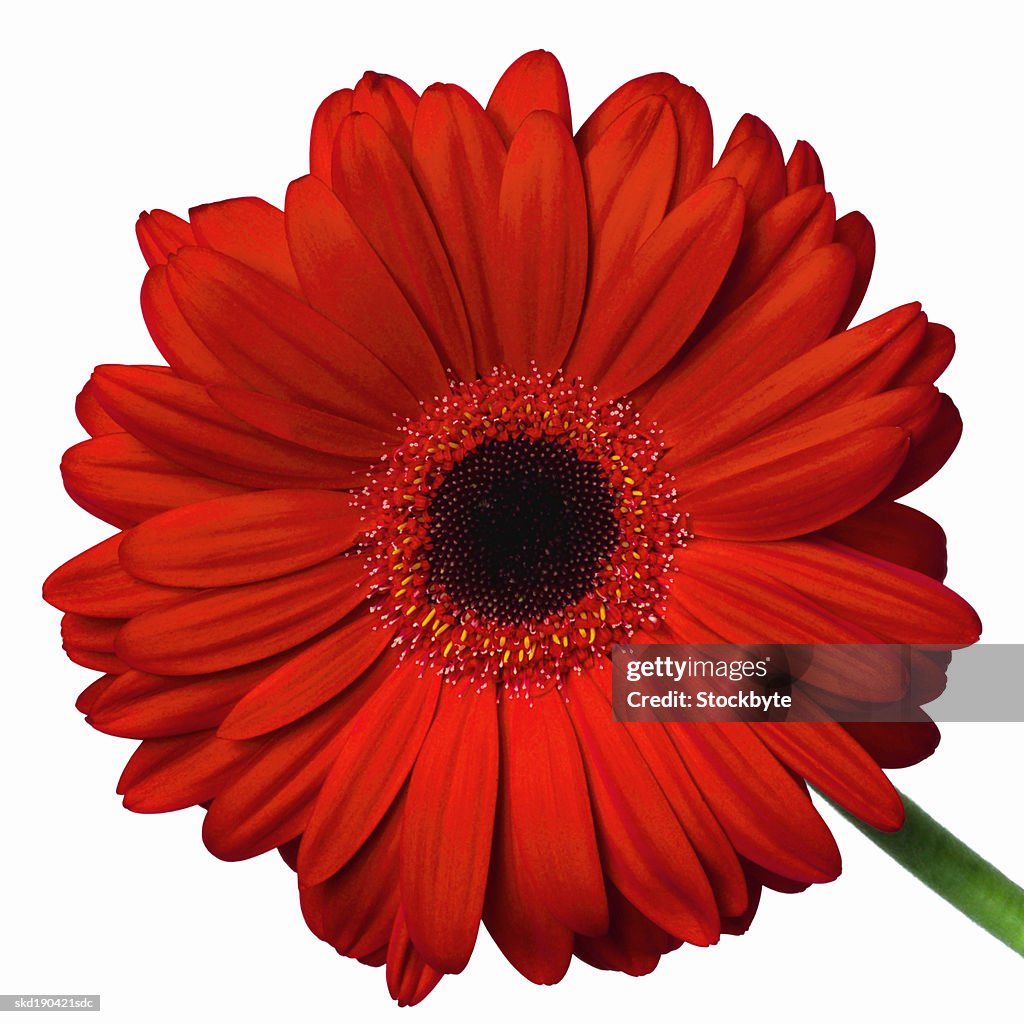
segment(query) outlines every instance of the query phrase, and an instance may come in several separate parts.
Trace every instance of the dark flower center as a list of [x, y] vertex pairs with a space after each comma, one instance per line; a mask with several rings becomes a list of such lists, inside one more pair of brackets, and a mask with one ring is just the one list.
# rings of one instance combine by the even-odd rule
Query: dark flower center
[[424, 405], [421, 417], [405, 424], [401, 443], [388, 449], [364, 497], [368, 591], [395, 643], [444, 674], [451, 682], [519, 697], [564, 685], [567, 679], [656, 621], [676, 555], [689, 537], [671, 476], [658, 469], [664, 444], [624, 399], [604, 403], [583, 381], [498, 367], [490, 374], [450, 386], [449, 392]]
[[430, 569], [432, 582], [443, 588], [457, 606], [505, 625], [539, 620], [580, 600], [591, 588], [618, 541], [619, 525], [615, 516], [616, 497], [599, 463], [580, 458], [571, 448], [557, 442], [520, 437], [486, 442], [469, 452], [446, 475], [429, 505]]

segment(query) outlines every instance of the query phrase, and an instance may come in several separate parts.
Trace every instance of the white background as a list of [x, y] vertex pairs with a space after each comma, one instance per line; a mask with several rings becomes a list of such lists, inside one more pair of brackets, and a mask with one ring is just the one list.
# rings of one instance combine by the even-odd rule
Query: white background
[[[485, 100], [500, 71], [524, 50], [543, 46], [559, 55], [569, 78], [577, 124], [613, 87], [642, 72], [668, 70], [698, 87], [711, 105], [720, 145], [736, 118], [748, 109], [772, 124], [787, 150], [798, 137], [816, 145], [841, 211], [859, 207], [875, 225], [880, 251], [863, 316], [914, 298], [958, 333], [959, 353], [944, 381], [967, 421], [963, 443], [944, 473], [911, 499], [945, 525], [950, 537], [950, 583], [979, 607], [989, 641], [1020, 642], [1020, 387], [1021, 179], [1019, 26], [1008, 3], [934, 4], [674, 4], [434, 3], [424, 4], [33, 4], [6, 18], [4, 49], [3, 269], [6, 672], [0, 806], [0, 992], [99, 992], [106, 1021], [385, 1021], [394, 1015], [381, 972], [341, 959], [308, 932], [299, 915], [293, 877], [274, 853], [237, 866], [218, 863], [200, 846], [200, 811], [146, 818], [121, 809], [113, 787], [133, 744], [95, 733], [82, 723], [72, 701], [94, 674], [67, 664], [59, 650], [58, 615], [39, 601], [39, 583], [48, 570], [110, 532], [64, 498], [56, 471], [61, 451], [79, 438], [72, 399], [95, 362], [154, 362], [136, 300], [144, 266], [132, 235], [137, 212], [157, 205], [182, 214], [193, 204], [250, 193], [280, 204], [288, 181], [304, 172], [309, 121], [321, 97], [371, 69], [395, 73], [419, 90], [436, 80], [457, 81]], [[1009, 1020], [1019, 1011], [1021, 960], [943, 904], [827, 810], [845, 855], [842, 879], [798, 897], [767, 894], [750, 934], [708, 950], [682, 949], [645, 980], [601, 973], [577, 963], [556, 989], [538, 989], [517, 976], [483, 934], [470, 967], [406, 1015], [421, 1021], [678, 1019], [894, 1020], [902, 1016]], [[1003, 869], [1024, 878], [1019, 790], [1022, 725], [948, 726], [936, 757], [897, 775], [897, 783]]]

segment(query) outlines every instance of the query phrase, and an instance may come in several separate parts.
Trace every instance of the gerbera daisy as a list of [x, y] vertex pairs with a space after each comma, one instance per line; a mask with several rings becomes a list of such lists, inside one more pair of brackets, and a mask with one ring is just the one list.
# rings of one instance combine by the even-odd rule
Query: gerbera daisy
[[744, 115], [715, 161], [706, 103], [669, 74], [650, 74], [618, 88], [573, 135], [565, 78], [552, 55], [535, 51], [508, 68], [485, 108], [456, 85], [433, 85], [420, 96], [396, 78], [373, 74], [325, 99], [313, 120], [309, 174], [291, 183], [283, 211], [252, 197], [199, 206], [184, 220], [158, 209], [139, 218], [145, 320], [166, 366], [100, 366], [78, 397], [78, 417], [92, 438], [69, 449], [61, 466], [69, 495], [119, 532], [54, 572], [44, 596], [64, 612], [64, 645], [72, 660], [104, 673], [78, 700], [94, 728], [142, 741], [119, 781], [127, 808], [146, 813], [204, 806], [203, 840], [214, 855], [232, 861], [277, 849], [297, 874], [302, 911], [312, 931], [344, 955], [382, 966], [395, 999], [412, 1004], [469, 961], [481, 920], [512, 965], [534, 983], [556, 983], [574, 955], [594, 966], [641, 975], [683, 942], [705, 946], [749, 926], [762, 886], [792, 893], [839, 874], [839, 850], [808, 796], [808, 782], [877, 829], [898, 829], [904, 807], [882, 770], [927, 757], [939, 737], [930, 724], [614, 723], [610, 705], [610, 648], [620, 642], [973, 643], [981, 627], [971, 607], [944, 586], [945, 540], [937, 523], [896, 500], [936, 473], [956, 445], [961, 427], [954, 405], [933, 386], [953, 353], [953, 335], [910, 303], [850, 329], [873, 266], [873, 231], [859, 212], [838, 218], [813, 148], [799, 141], [788, 160], [765, 123]]

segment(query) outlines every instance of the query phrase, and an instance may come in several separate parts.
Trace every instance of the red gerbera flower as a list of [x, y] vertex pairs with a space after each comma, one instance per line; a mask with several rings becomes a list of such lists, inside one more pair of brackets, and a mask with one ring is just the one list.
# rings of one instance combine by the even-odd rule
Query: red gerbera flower
[[469, 961], [481, 919], [511, 963], [533, 982], [557, 982], [574, 955], [598, 967], [641, 975], [682, 942], [704, 945], [748, 927], [762, 886], [793, 892], [839, 874], [839, 851], [808, 797], [805, 779], [878, 828], [898, 828], [903, 806], [881, 769], [924, 758], [938, 742], [933, 724], [615, 724], [610, 711], [610, 647], [619, 641], [973, 642], [981, 628], [971, 608], [944, 586], [944, 534], [931, 519], [895, 501], [933, 475], [958, 443], [957, 410], [933, 385], [953, 353], [953, 336], [910, 303], [849, 330], [872, 269], [872, 228], [858, 212], [837, 219], [815, 151], [800, 141], [788, 161], [765, 123], [745, 115], [713, 163], [711, 123], [702, 97], [667, 74], [646, 75], [617, 89], [573, 136], [566, 87], [558, 62], [541, 51], [515, 61], [484, 108], [458, 86], [434, 85], [420, 97], [398, 79], [372, 74], [323, 101], [312, 126], [311, 174], [291, 183], [283, 212], [252, 197], [196, 207], [187, 222], [160, 210], [139, 218], [145, 321], [167, 366], [100, 366], [78, 399], [79, 420], [93, 438], [71, 448], [61, 465], [69, 495], [120, 531], [54, 572], [44, 595], [64, 612], [63, 641], [71, 660], [105, 673], [78, 702], [97, 730], [143, 740], [119, 781], [126, 807], [143, 813], [205, 806], [204, 843], [229, 861], [277, 849], [297, 872], [302, 909], [311, 929], [343, 954], [386, 967], [391, 995], [410, 1004]]

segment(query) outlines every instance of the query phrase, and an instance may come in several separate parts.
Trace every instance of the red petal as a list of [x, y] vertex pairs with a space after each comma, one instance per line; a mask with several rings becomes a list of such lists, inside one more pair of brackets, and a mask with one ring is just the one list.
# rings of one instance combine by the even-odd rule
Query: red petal
[[447, 391], [446, 376], [436, 350], [390, 274], [348, 212], [328, 187], [309, 175], [290, 184], [286, 197], [286, 213], [289, 243], [303, 289], [312, 306], [369, 348], [390, 366], [416, 397], [424, 401]]
[[112, 433], [79, 444], [66, 451], [61, 463], [61, 471], [65, 487], [74, 500], [102, 518], [119, 526], [132, 525], [179, 506], [239, 493], [240, 489], [234, 485], [195, 474], [153, 452], [127, 433]]
[[369, 114], [379, 123], [408, 162], [411, 155], [411, 132], [419, 100], [418, 94], [404, 82], [394, 77], [367, 71], [357, 84], [352, 97], [352, 111]]
[[902, 825], [904, 817], [902, 802], [898, 793], [877, 765], [841, 726], [829, 721], [814, 722], [759, 723], [757, 731], [762, 741], [783, 763], [865, 822], [879, 829], [894, 831]]
[[272, 670], [273, 663], [264, 662], [238, 669], [201, 676], [179, 677], [154, 675], [131, 670], [117, 677], [90, 709], [88, 721], [97, 730], [113, 735], [144, 739], [173, 736], [216, 728], [237, 701]]
[[806, 891], [812, 883], [806, 881], [794, 880], [773, 872], [762, 866], [750, 861], [744, 861], [749, 878], [753, 884], [777, 892], [789, 894], [794, 894]]
[[375, 460], [398, 439], [397, 429], [385, 431], [303, 406], [239, 388], [210, 387], [207, 393], [222, 409], [263, 433], [292, 444], [352, 461]]
[[752, 224], [767, 210], [785, 195], [786, 171], [781, 149], [775, 136], [765, 123], [753, 115], [745, 114], [736, 125], [717, 164], [705, 181], [734, 178], [745, 192], [748, 225]]
[[567, 363], [567, 371], [603, 388], [608, 395], [628, 393], [663, 367], [679, 349], [699, 321], [720, 284], [734, 254], [742, 223], [742, 199], [733, 182], [723, 182], [698, 191], [672, 212], [604, 291], [588, 304], [579, 335]]
[[305, 826], [318, 791], [333, 763], [340, 745], [342, 729], [360, 709], [362, 701], [380, 685], [381, 677], [368, 674], [356, 684], [357, 688], [288, 727], [269, 736], [245, 767], [245, 771], [218, 793], [208, 811], [203, 828], [204, 843], [214, 855], [226, 860], [240, 860], [259, 855], [298, 835]]
[[502, 138], [507, 145], [530, 114], [535, 111], [550, 111], [563, 122], [570, 133], [572, 128], [568, 89], [562, 68], [554, 55], [543, 50], [535, 50], [525, 54], [512, 63], [497, 83], [487, 104], [486, 112], [495, 124]]
[[180, 218], [164, 210], [157, 209], [149, 213], [141, 213], [136, 224], [136, 234], [140, 249], [148, 265], [152, 267], [166, 263], [168, 257], [182, 247], [195, 244], [195, 238], [191, 225]]
[[667, 728], [708, 803], [739, 853], [787, 878], [813, 882], [830, 881], [840, 873], [841, 861], [835, 841], [805, 792], [758, 739], [755, 731], [746, 723], [671, 723]]
[[423, 93], [413, 130], [412, 149], [414, 174], [439, 233], [459, 285], [473, 337], [476, 366], [482, 370], [500, 364], [502, 355], [495, 336], [492, 287], [489, 279], [495, 276], [495, 222], [505, 149], [498, 132], [477, 102], [459, 86], [433, 85]]
[[559, 369], [576, 333], [586, 288], [587, 266], [587, 219], [582, 174], [571, 136], [562, 121], [547, 111], [538, 111], [528, 116], [512, 140], [502, 180], [498, 212], [498, 250], [502, 255], [502, 280], [495, 304], [503, 363], [525, 372], [534, 359], [543, 373]]
[[[679, 560], [679, 574], [672, 587], [671, 596], [665, 611], [665, 620], [670, 629], [687, 642], [717, 642], [715, 636], [732, 643], [808, 643], [821, 642], [844, 643], [871, 643], [877, 640], [867, 629], [823, 608], [812, 599], [778, 579], [751, 572], [744, 562], [745, 545], [730, 545], [724, 548], [717, 542], [701, 542], [690, 545]], [[714, 636], [689, 639], [692, 619], [713, 631]]]
[[379, 658], [391, 639], [394, 630], [382, 627], [377, 619], [363, 606], [354, 612], [330, 634], [267, 676], [234, 709], [220, 727], [220, 735], [235, 739], [257, 736], [282, 727], [311, 712], [350, 686], [365, 672], [388, 672], [394, 667], [390, 662], [378, 663]]
[[656, 95], [665, 96], [679, 85], [678, 79], [669, 74], [657, 72], [644, 75], [623, 84], [605, 99], [588, 118], [577, 133], [577, 147], [581, 155], [587, 155], [610, 125], [629, 108], [640, 101]]
[[946, 538], [941, 526], [926, 515], [908, 506], [883, 501], [875, 503], [823, 531], [822, 536], [882, 560], [898, 564], [941, 581], [946, 575]]
[[398, 866], [404, 798], [400, 797], [392, 806], [376, 830], [344, 868], [319, 885], [299, 888], [303, 912], [311, 929], [343, 955], [361, 958], [388, 944], [398, 906]]
[[662, 96], [651, 96], [626, 109], [596, 140], [590, 150], [584, 150], [583, 169], [586, 184], [591, 236], [590, 288], [595, 291], [607, 281], [616, 281], [621, 270], [662, 221], [675, 182], [677, 167], [677, 126], [670, 106]]
[[323, 882], [351, 859], [379, 823], [407, 779], [434, 715], [441, 683], [436, 673], [423, 673], [411, 659], [399, 665], [378, 692], [374, 694], [348, 728], [336, 762], [325, 782], [301, 844], [298, 873], [303, 886]]
[[930, 420], [915, 433], [907, 459], [902, 469], [884, 493], [884, 497], [894, 499], [911, 492], [935, 475], [947, 461], [959, 443], [963, 428], [962, 421], [956, 408], [949, 396], [942, 394]]
[[940, 741], [939, 729], [929, 720], [905, 723], [847, 723], [843, 726], [882, 768], [896, 768], [907, 767], [920, 762], [932, 754]]
[[680, 136], [676, 180], [669, 206], [673, 208], [699, 188], [711, 169], [713, 153], [713, 133], [710, 113], [703, 97], [689, 85], [677, 84], [664, 93], [672, 105]]
[[[536, 835], [535, 826], [521, 821], [511, 798], [510, 785], [515, 777], [515, 768], [505, 755], [514, 745], [506, 742], [508, 718], [501, 725], [502, 756], [496, 812], [494, 841], [483, 914], [484, 924], [507, 959], [525, 977], [536, 984], [555, 984], [563, 977], [571, 959], [573, 947], [573, 932], [557, 919], [533, 883], [521, 840]], [[594, 852], [601, 905], [605, 902], [604, 887], [595, 845]], [[557, 836], [560, 825], [555, 825], [554, 830], [539, 835]], [[525, 701], [505, 701], [501, 709], [503, 713], [507, 704], [525, 704]], [[598, 932], [603, 933], [607, 928], [607, 914]], [[578, 793], [585, 798], [585, 779]], [[549, 856], [555, 861], [559, 855], [553, 849]], [[570, 741], [575, 746], [570, 727]], [[575, 784], [566, 780], [567, 787]]]
[[211, 672], [257, 661], [277, 653], [311, 638], [344, 617], [362, 598], [356, 586], [365, 573], [361, 556], [343, 556], [285, 577], [238, 587], [204, 591], [177, 604], [138, 616], [121, 629], [116, 646], [117, 653], [130, 665], [145, 671], [177, 675]]
[[226, 256], [208, 250], [193, 248], [184, 250], [170, 262], [167, 273], [171, 291], [186, 320], [215, 355], [256, 388], [280, 398], [304, 402], [336, 414], [373, 425], [387, 427], [395, 413], [415, 414], [419, 408], [415, 399], [388, 368], [362, 344], [269, 279]]
[[109, 652], [94, 651], [84, 648], [78, 648], [66, 643], [63, 646], [67, 656], [73, 663], [91, 670], [112, 674], [119, 674], [128, 670], [129, 666], [113, 654]]
[[[672, 418], [680, 421], [686, 416], [686, 428], [680, 431], [680, 446], [671, 461], [693, 463], [715, 451], [727, 451], [748, 437], [776, 423], [793, 426], [838, 410], [848, 404], [872, 397], [891, 386], [895, 375], [917, 348], [925, 320], [916, 303], [893, 310], [853, 330], [826, 340], [757, 382], [749, 390], [739, 392], [719, 406], [714, 416], [698, 420], [686, 413]], [[665, 405], [660, 394], [646, 407], [649, 414]], [[685, 377], [681, 374], [676, 384], [681, 388]]]
[[514, 874], [517, 869], [506, 864], [506, 859], [515, 856], [504, 846], [496, 846], [484, 911], [484, 923], [493, 940], [510, 964], [526, 979], [537, 985], [556, 985], [565, 975], [573, 955], [573, 933], [548, 915], [522, 877]]
[[772, 540], [796, 536], [827, 526], [864, 507], [888, 484], [902, 464], [910, 445], [906, 433], [896, 426], [854, 431], [805, 447], [783, 445], [743, 460], [738, 450], [733, 472], [723, 468], [712, 480], [682, 494], [680, 501], [692, 518], [693, 530], [700, 536], [747, 540]]
[[608, 924], [603, 875], [594, 830], [593, 817], [578, 745], [560, 696], [553, 692], [531, 703], [524, 699], [503, 700], [500, 707], [502, 796], [510, 821], [514, 823], [515, 864], [528, 878], [528, 885], [547, 914], [577, 933], [596, 935], [604, 932]]
[[577, 937], [575, 953], [583, 961], [599, 969], [620, 971], [634, 977], [648, 974], [656, 967], [662, 954], [679, 947], [680, 941], [667, 933], [643, 914], [613, 886], [609, 886], [609, 901], [611, 920], [608, 934], [597, 938]]
[[714, 894], [683, 827], [674, 814], [650, 768], [623, 725], [613, 721], [608, 696], [600, 691], [607, 680], [581, 677], [569, 695], [568, 708], [578, 739], [588, 781], [602, 859], [609, 880], [644, 914], [667, 931], [697, 945], [707, 945], [717, 940], [719, 919]]
[[278, 852], [282, 859], [294, 873], [300, 836], [297, 837], [278, 847]]
[[122, 431], [120, 426], [105, 412], [97, 399], [95, 386], [91, 380], [86, 382], [76, 399], [75, 406], [75, 413], [81, 425], [91, 437], [95, 438]]
[[794, 424], [763, 430], [718, 454], [684, 461], [684, 446], [675, 449], [666, 464], [674, 466], [685, 466], [685, 479], [695, 487], [715, 481], [721, 476], [744, 470], [763, 463], [767, 457], [779, 456], [838, 439], [860, 431], [883, 427], [899, 427], [904, 433], [916, 436], [930, 420], [939, 404], [939, 393], [929, 386], [915, 386], [887, 391], [834, 409], [809, 420], [797, 415], [784, 422]]
[[347, 494], [322, 491], [282, 490], [241, 494], [200, 502], [165, 512], [128, 533], [118, 553], [123, 566], [137, 578], [164, 585], [190, 587], [222, 587], [278, 577], [317, 564], [349, 548], [365, 529], [362, 511]]
[[934, 383], [950, 363], [955, 351], [955, 339], [952, 331], [943, 325], [936, 323], [928, 323], [921, 343], [914, 351], [913, 358], [900, 368], [892, 382], [893, 386], [925, 383], [929, 384]]
[[[962, 598], [931, 578], [825, 540], [792, 540], [774, 543], [733, 545], [717, 541], [703, 542], [723, 560], [740, 559], [749, 570], [786, 583], [832, 613], [861, 626], [886, 643], [947, 644], [969, 644], [977, 640], [981, 628], [975, 612]], [[835, 640], [826, 634], [821, 640]]]
[[699, 342], [684, 350], [683, 356], [644, 410], [646, 415], [660, 422], [670, 443], [679, 443], [698, 424], [710, 417], [717, 419], [722, 406], [740, 396], [777, 369], [827, 337], [837, 311], [845, 301], [853, 269], [850, 255], [842, 246], [831, 246], [815, 251], [793, 267], [773, 274], [749, 300]]
[[747, 908], [748, 892], [741, 865], [729, 840], [707, 806], [667, 733], [657, 725], [645, 723], [625, 725], [644, 759], [648, 763], [675, 815], [684, 829], [711, 884], [722, 917], [740, 915]]
[[119, 676], [108, 674], [98, 678], [83, 690], [76, 702], [76, 709], [83, 714], [88, 715], [99, 699]]
[[723, 934], [742, 935], [749, 929], [759, 905], [762, 889], [762, 885], [755, 873], [760, 870], [749, 862], [741, 858], [741, 862], [747, 879], [748, 895], [748, 904], [743, 914], [729, 918], [723, 918], [722, 926]]
[[712, 166], [713, 134], [710, 114], [704, 100], [692, 87], [682, 84], [673, 76], [663, 73], [653, 73], [638, 78], [623, 85], [604, 101], [581, 128], [577, 137], [577, 147], [582, 156], [588, 154], [603, 132], [628, 108], [643, 99], [659, 94], [670, 103], [675, 118], [678, 136], [678, 157], [676, 174], [668, 209], [673, 208], [697, 188], [707, 175]]
[[715, 327], [717, 323], [747, 300], [769, 277], [797, 264], [810, 253], [832, 243], [835, 224], [835, 205], [832, 196], [817, 185], [783, 198], [772, 206], [745, 231], [732, 266], [698, 333], [702, 335]]
[[197, 244], [217, 251], [233, 258], [266, 276], [282, 287], [297, 294], [302, 294], [290, 257], [285, 231], [284, 213], [260, 198], [244, 197], [194, 207], [189, 213]]
[[791, 194], [796, 193], [810, 186], [824, 186], [824, 173], [819, 157], [811, 145], [805, 141], [801, 140], [796, 143], [786, 166], [786, 172], [787, 192]]
[[244, 382], [209, 350], [188, 324], [174, 300], [168, 284], [167, 266], [161, 265], [151, 269], [144, 280], [141, 295], [141, 307], [147, 327], [156, 347], [177, 376], [194, 383], [236, 385]]
[[338, 135], [332, 187], [387, 267], [438, 351], [444, 354], [445, 369], [451, 368], [460, 380], [475, 377], [472, 341], [462, 299], [434, 224], [405, 162], [379, 124], [367, 115], [352, 115], [344, 121]]
[[389, 992], [400, 1006], [416, 1005], [428, 995], [444, 975], [432, 967], [420, 956], [410, 939], [401, 907], [396, 915], [393, 929], [387, 951], [387, 963], [386, 974]]
[[125, 618], [178, 602], [186, 592], [180, 589], [157, 586], [134, 579], [125, 572], [118, 561], [118, 550], [123, 538], [123, 534], [116, 534], [75, 557], [53, 572], [43, 584], [43, 597], [48, 603], [65, 611], [100, 617]]
[[181, 737], [143, 741], [126, 766], [118, 786], [118, 792], [124, 793], [124, 806], [138, 813], [162, 813], [203, 803], [210, 800], [225, 787], [257, 749], [254, 743], [236, 743], [218, 739], [211, 733], [200, 732]]
[[366, 463], [355, 462], [317, 452], [262, 434], [224, 411], [210, 398], [205, 389], [149, 367], [99, 366], [93, 378], [100, 402], [117, 423], [151, 449], [201, 474], [249, 487], [307, 487], [342, 488], [363, 485], [366, 480]]
[[310, 172], [326, 183], [331, 183], [334, 148], [337, 133], [342, 121], [352, 111], [353, 89], [342, 89], [328, 96], [320, 105], [314, 117], [311, 131], [310, 148]]
[[403, 829], [400, 874], [402, 903], [411, 940], [426, 961], [444, 973], [458, 973], [466, 966], [473, 949], [481, 918], [490, 857], [498, 775], [498, 741], [497, 708], [492, 689], [462, 694], [454, 687], [444, 687], [440, 707], [413, 768]]
[[869, 283], [875, 256], [875, 241], [873, 229], [865, 217], [860, 212], [851, 212], [840, 218], [836, 225], [835, 240], [851, 249], [856, 259], [856, 270], [849, 298], [833, 329], [833, 333], [843, 330], [849, 325], [860, 306]]
[[124, 620], [80, 615], [76, 613], [66, 613], [61, 620], [61, 635], [66, 647], [76, 648], [86, 651], [113, 653], [114, 647], [114, 639]]
[[[684, 642], [721, 642], [712, 637], [688, 637], [691, 619], [708, 623], [724, 640], [740, 643], [829, 643], [878, 645], [879, 636], [862, 627], [856, 620], [828, 608], [783, 581], [767, 575], [763, 570], [748, 570], [738, 563], [744, 552], [731, 545], [723, 550], [713, 543], [691, 544], [663, 614], [670, 631]], [[907, 696], [906, 682], [902, 665], [882, 646], [861, 649], [833, 648], [829, 659], [816, 659], [813, 675], [807, 674], [808, 682], [824, 691], [861, 702], [865, 697], [877, 703], [891, 703]], [[944, 668], [925, 658], [925, 664], [915, 664], [915, 693], [923, 704], [940, 694], [945, 684]], [[930, 689], [922, 681], [934, 681]]]

